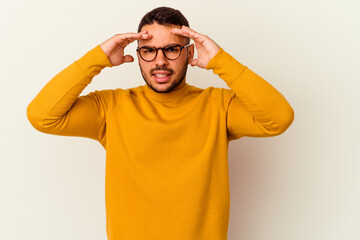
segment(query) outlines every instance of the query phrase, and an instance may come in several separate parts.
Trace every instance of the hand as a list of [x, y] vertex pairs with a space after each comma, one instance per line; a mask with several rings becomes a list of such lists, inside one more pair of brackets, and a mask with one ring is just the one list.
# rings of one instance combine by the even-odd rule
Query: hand
[[172, 33], [186, 37], [187, 37], [194, 40], [197, 51], [198, 52], [197, 59], [193, 59], [191, 63], [191, 66], [197, 66], [201, 68], [206, 68], [206, 67], [208, 63], [216, 54], [220, 49], [220, 46], [207, 36], [196, 32], [188, 27], [184, 26], [183, 25], [181, 29], [177, 28], [172, 29]]
[[136, 40], [144, 39], [148, 39], [152, 38], [152, 35], [147, 33], [147, 30], [144, 31], [139, 33], [131, 33], [117, 34], [100, 44], [100, 46], [109, 59], [113, 66], [117, 66], [126, 62], [133, 62], [134, 58], [130, 55], [125, 55], [124, 57], [124, 49], [127, 45]]

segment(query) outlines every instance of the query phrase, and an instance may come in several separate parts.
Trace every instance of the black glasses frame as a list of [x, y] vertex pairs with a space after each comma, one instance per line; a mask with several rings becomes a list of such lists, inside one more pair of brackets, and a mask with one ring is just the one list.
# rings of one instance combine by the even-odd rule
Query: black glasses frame
[[[147, 62], [151, 62], [155, 60], [157, 56], [158, 52], [159, 49], [161, 49], [163, 53], [164, 56], [169, 60], [174, 60], [178, 59], [181, 55], [182, 51], [182, 49], [187, 47], [191, 45], [191, 43], [185, 44], [187, 45], [182, 46], [179, 44], [170, 44], [165, 46], [161, 48], [158, 48], [145, 46], [139, 48], [139, 46], [136, 50], [139, 54], [142, 59]], [[171, 59], [166, 56], [164, 49], [170, 46], [171, 46], [175, 47], [180, 46], [180, 53], [178, 57], [174, 59]], [[156, 53], [154, 58], [151, 60], [145, 60], [142, 56], [140, 52], [140, 51], [142, 48], [146, 48], [155, 49]]]

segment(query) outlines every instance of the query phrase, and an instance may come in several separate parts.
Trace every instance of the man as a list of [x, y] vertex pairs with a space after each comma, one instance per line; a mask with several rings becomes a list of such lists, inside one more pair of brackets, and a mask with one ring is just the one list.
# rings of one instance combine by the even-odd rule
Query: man
[[[284, 132], [292, 123], [294, 116], [293, 110], [285, 98], [266, 81], [236, 60], [207, 36], [192, 30], [184, 16], [177, 10], [165, 7], [159, 7], [146, 14], [140, 22], [138, 33], [117, 34], [95, 47], [59, 73], [45, 85], [28, 107], [27, 112], [28, 119], [37, 130], [45, 133], [69, 136], [80, 136], [94, 139], [100, 142], [106, 151], [106, 172], [105, 191], [108, 240], [227, 240], [230, 200], [227, 156], [229, 141], [245, 136], [254, 137], [276, 136]], [[136, 39], [138, 43], [137, 56], [141, 72], [146, 84], [135, 88], [95, 91], [83, 96], [79, 96], [82, 91], [103, 68], [116, 66], [135, 61], [131, 55], [124, 55], [124, 48]], [[187, 64], [214, 71], [231, 89], [216, 88], [212, 87], [201, 89], [186, 83]], [[194, 45], [190, 44], [190, 38], [195, 42], [198, 58], [194, 59]]]

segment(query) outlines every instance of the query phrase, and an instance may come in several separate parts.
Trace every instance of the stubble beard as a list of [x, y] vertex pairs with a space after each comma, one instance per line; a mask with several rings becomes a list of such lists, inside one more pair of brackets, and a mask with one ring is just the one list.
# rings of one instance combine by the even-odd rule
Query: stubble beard
[[[188, 65], [186, 60], [183, 67], [181, 71], [178, 75], [178, 78], [174, 79], [171, 83], [169, 87], [164, 90], [159, 90], [154, 87], [151, 82], [150, 79], [152, 76], [150, 72], [149, 75], [147, 75], [145, 74], [141, 66], [142, 65], [138, 65], [140, 66], [141, 73], [144, 80], [149, 87], [154, 91], [158, 93], [166, 93], [170, 92], [174, 89], [180, 84], [184, 81], [187, 71]], [[161, 68], [160, 68], [157, 70], [165, 70]]]

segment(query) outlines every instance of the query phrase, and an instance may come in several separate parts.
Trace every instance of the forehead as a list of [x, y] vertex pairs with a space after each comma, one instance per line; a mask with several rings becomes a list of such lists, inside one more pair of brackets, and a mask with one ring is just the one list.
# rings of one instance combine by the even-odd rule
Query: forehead
[[161, 47], [171, 43], [184, 44], [186, 43], [186, 39], [185, 37], [173, 34], [171, 31], [174, 28], [178, 28], [180, 29], [181, 27], [177, 25], [161, 25], [155, 22], [156, 23], [154, 23], [150, 25], [144, 25], [141, 30], [141, 31], [148, 30], [148, 33], [152, 35], [152, 39], [144, 40], [142, 39], [138, 41], [139, 46], [148, 46]]

